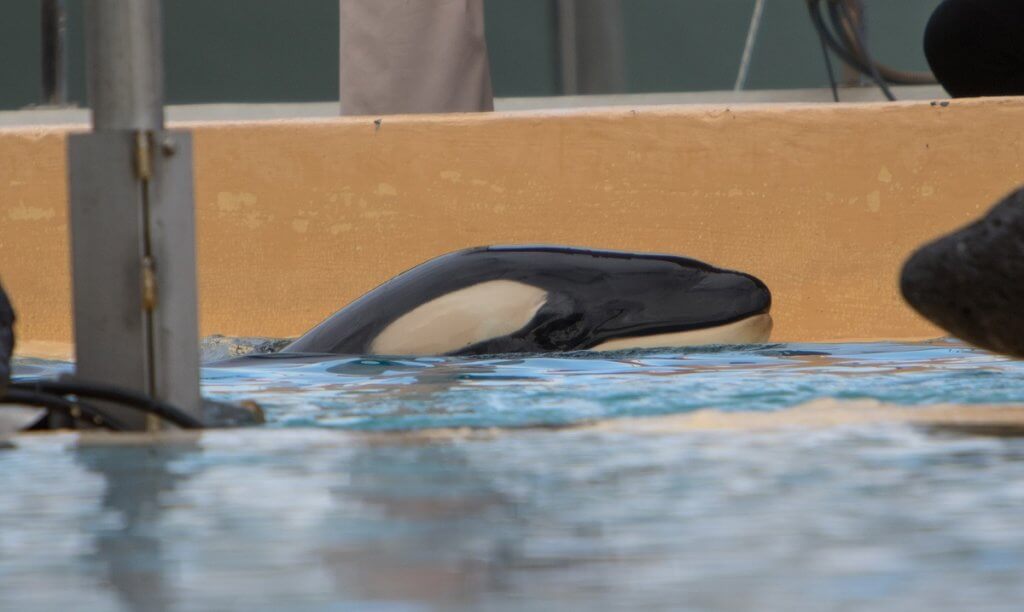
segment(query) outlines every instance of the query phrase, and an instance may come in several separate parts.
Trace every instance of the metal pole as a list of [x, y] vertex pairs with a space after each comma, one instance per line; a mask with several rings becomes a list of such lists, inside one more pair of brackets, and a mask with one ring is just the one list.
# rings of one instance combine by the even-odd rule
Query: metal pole
[[558, 0], [557, 9], [559, 46], [563, 95], [617, 93], [625, 90], [625, 56], [621, 0]]
[[[144, 392], [201, 417], [198, 372], [198, 337], [191, 135], [185, 131], [164, 131], [160, 0], [87, 0], [85, 16], [87, 76], [93, 131], [68, 137], [72, 271], [75, 326], [76, 376]], [[127, 409], [106, 405], [111, 414], [138, 430], [156, 427], [154, 422]]]
[[561, 83], [562, 95], [575, 95], [579, 94], [578, 79], [579, 70], [577, 52], [576, 15], [576, 0], [557, 0], [557, 29]]
[[66, 11], [65, 0], [42, 0], [41, 7], [42, 70], [42, 95], [45, 105], [60, 106], [67, 104], [67, 77], [66, 68], [67, 64], [66, 39]]
[[85, 8], [85, 26], [88, 90], [94, 130], [158, 130], [163, 128], [163, 69], [160, 0], [87, 0]]
[[581, 0], [577, 6], [577, 45], [579, 61], [579, 84], [580, 94], [605, 94], [625, 91], [625, 46], [621, 0]]

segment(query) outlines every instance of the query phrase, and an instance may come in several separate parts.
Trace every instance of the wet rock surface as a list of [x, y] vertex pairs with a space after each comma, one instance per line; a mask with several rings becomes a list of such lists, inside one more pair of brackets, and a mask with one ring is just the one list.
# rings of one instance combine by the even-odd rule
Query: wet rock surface
[[980, 220], [923, 246], [911, 256], [904, 266], [901, 278], [901, 290], [908, 303], [929, 320], [957, 337], [983, 348], [1007, 354], [1024, 357], [1024, 188], [1009, 195]]
[[253, 354], [275, 353], [295, 340], [293, 338], [264, 338], [242, 337], [231, 337], [220, 335], [206, 336], [200, 340], [200, 352], [201, 358], [204, 362], [228, 359]]

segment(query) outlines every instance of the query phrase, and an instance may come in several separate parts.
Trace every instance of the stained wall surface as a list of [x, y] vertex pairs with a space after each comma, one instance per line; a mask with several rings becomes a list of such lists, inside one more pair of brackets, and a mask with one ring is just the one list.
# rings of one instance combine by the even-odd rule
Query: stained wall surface
[[[364, 118], [194, 125], [202, 333], [273, 336], [295, 336], [380, 282], [424, 260], [458, 248], [481, 244], [550, 243], [682, 254], [757, 274], [773, 289], [777, 340], [919, 339], [940, 334], [903, 304], [897, 290], [897, 272], [907, 253], [924, 240], [970, 221], [1022, 180], [1024, 104], [1015, 98], [982, 101], [806, 106], [628, 108], [566, 112]], [[0, 130], [0, 276], [19, 312], [19, 338], [64, 344], [71, 338], [64, 147], [65, 128]]]

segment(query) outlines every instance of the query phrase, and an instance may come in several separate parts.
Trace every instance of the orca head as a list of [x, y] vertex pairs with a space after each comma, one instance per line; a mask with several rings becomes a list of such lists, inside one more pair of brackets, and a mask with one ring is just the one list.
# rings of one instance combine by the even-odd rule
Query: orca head
[[695, 260], [669, 256], [655, 256], [654, 265], [639, 271], [639, 276], [610, 281], [612, 285], [619, 285], [615, 295], [593, 303], [606, 313], [607, 319], [595, 325], [592, 332], [593, 340], [587, 348], [594, 350], [616, 350], [653, 347], [673, 347], [718, 344], [746, 344], [767, 342], [772, 328], [771, 310], [771, 293], [763, 282], [750, 274], [717, 268]]
[[524, 339], [523, 351], [532, 344], [550, 350], [617, 350], [633, 348], [756, 343], [767, 341], [771, 330], [771, 293], [764, 283], [750, 274], [717, 268], [701, 261], [670, 255], [539, 246], [529, 247], [489, 247], [485, 252], [492, 257], [486, 266], [492, 270], [500, 270], [503, 278], [547, 291], [544, 303], [529, 326], [512, 336], [468, 348], [466, 352], [484, 352], [501, 348], [517, 348], [516, 338]]

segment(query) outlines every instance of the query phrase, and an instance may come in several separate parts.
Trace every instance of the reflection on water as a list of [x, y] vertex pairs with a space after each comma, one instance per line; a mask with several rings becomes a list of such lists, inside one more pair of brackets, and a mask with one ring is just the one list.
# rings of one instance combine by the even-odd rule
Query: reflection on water
[[162, 551], [163, 546], [159, 527], [163, 512], [162, 504], [184, 477], [169, 470], [168, 465], [190, 453], [190, 445], [182, 443], [171, 446], [156, 446], [126, 457], [122, 449], [115, 446], [87, 446], [76, 449], [75, 458], [83, 468], [102, 477], [105, 484], [100, 505], [109, 524], [95, 530], [93, 548], [81, 557], [81, 563], [99, 572], [127, 609], [134, 611], [161, 611], [170, 609], [175, 598], [172, 587], [168, 585], [169, 563]]
[[[461, 424], [492, 425], [574, 422], [614, 416], [664, 414], [714, 406], [727, 411], [782, 410], [816, 397], [870, 397], [903, 403], [1004, 401], [1024, 397], [1024, 367], [950, 342], [918, 345], [806, 345], [676, 352], [476, 359], [248, 358], [204, 369], [204, 390], [219, 397], [257, 396], [270, 410], [271, 427], [172, 438], [160, 445], [67, 434], [22, 436], [0, 454], [0, 610], [479, 610], [565, 609], [742, 610], [1017, 610], [1024, 596], [1024, 439], [942, 433], [896, 423], [763, 431], [680, 431], [655, 436], [614, 428], [490, 431], [470, 436], [368, 435], [356, 430]], [[67, 366], [51, 362], [21, 362], [19, 376], [46, 375]]]
[[104, 445], [54, 436], [21, 437], [16, 450], [0, 452], [5, 484], [0, 500], [0, 608], [13, 610], [402, 609], [739, 609], [1016, 610], [1024, 594], [1024, 528], [1024, 440], [934, 435], [897, 425], [807, 431], [687, 433], [659, 437], [588, 431], [521, 431], [481, 438], [416, 443], [327, 430], [257, 430], [211, 433], [183, 446]]

